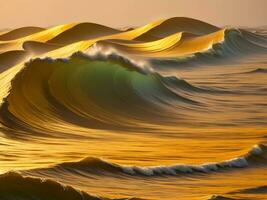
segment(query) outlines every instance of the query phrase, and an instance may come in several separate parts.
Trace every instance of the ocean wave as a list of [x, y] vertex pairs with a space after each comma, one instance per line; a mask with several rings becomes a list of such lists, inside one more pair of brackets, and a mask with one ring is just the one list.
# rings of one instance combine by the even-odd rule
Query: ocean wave
[[239, 199], [235, 198], [228, 197], [221, 195], [213, 195], [206, 200], [243, 200], [245, 199], [241, 199], [237, 198]]
[[77, 162], [68, 162], [56, 165], [56, 166], [49, 168], [29, 170], [27, 173], [31, 174], [46, 173], [52, 173], [54, 172], [58, 173], [69, 172], [67, 173], [81, 174], [78, 172], [82, 172], [89, 173], [99, 175], [115, 175], [122, 174], [132, 176], [165, 176], [163, 175], [171, 176], [191, 174], [200, 173], [206, 173], [217, 172], [231, 169], [240, 168], [244, 168], [255, 165], [267, 164], [267, 147], [261, 144], [253, 147], [246, 155], [228, 160], [220, 162], [212, 163], [207, 163], [200, 165], [195, 165], [179, 164], [167, 166], [153, 166], [149, 167], [133, 166], [127, 166], [121, 165], [97, 158], [93, 158], [89, 157]]
[[228, 197], [221, 195], [213, 195], [206, 200], [243, 200], [245, 199], [236, 198]]
[[183, 56], [177, 57], [173, 56], [172, 58], [160, 59], [156, 58], [151, 59], [151, 63], [155, 64], [159, 67], [164, 67], [170, 65], [171, 67], [176, 66], [180, 66], [185, 67], [198, 65], [209, 64], [214, 64], [219, 65], [229, 61], [233, 62], [233, 60], [237, 60], [244, 57], [244, 56], [248, 56], [258, 54], [262, 54], [267, 52], [267, 37], [265, 36], [254, 33], [241, 29], [226, 29], [224, 32], [224, 40], [221, 42], [213, 44], [211, 46], [209, 49], [194, 53]]
[[262, 68], [258, 68], [247, 72], [242, 73], [244, 74], [262, 74], [267, 73], [267, 69]]
[[267, 185], [262, 185], [264, 186], [261, 186], [250, 188], [243, 189], [231, 192], [228, 194], [234, 194], [238, 193], [241, 194], [239, 193], [244, 194], [267, 194]]
[[[60, 200], [110, 200], [109, 198], [99, 197], [95, 195], [92, 195], [74, 188], [70, 186], [66, 186], [59, 183], [53, 180], [47, 179], [43, 179], [27, 176], [23, 176], [16, 172], [11, 172], [4, 174], [0, 175], [0, 200], [24, 200], [28, 199], [35, 200], [48, 200], [46, 199]], [[135, 200], [139, 200], [136, 198], [120, 198], [120, 200]]]
[[[261, 186], [248, 188], [242, 189], [241, 189], [226, 193], [227, 194], [221, 195], [213, 195], [207, 200], [245, 200], [247, 199], [246, 194], [252, 194], [259, 195], [261, 196], [256, 199], [262, 199], [264, 197], [263, 195], [267, 194], [267, 186], [265, 185]], [[231, 196], [235, 195], [234, 196], [234, 197]], [[243, 197], [245, 198], [242, 198]]]
[[165, 124], [171, 112], [175, 113], [179, 105], [198, 105], [198, 102], [185, 95], [189, 92], [210, 92], [194, 86], [181, 79], [174, 77], [164, 77], [150, 69], [146, 64], [141, 65], [117, 54], [105, 54], [99, 53], [87, 55], [82, 53], [75, 53], [70, 58], [54, 60], [50, 58], [40, 59], [36, 59], [26, 63], [24, 68], [15, 76], [11, 83], [11, 88], [9, 93], [1, 107], [0, 121], [7, 127], [23, 130], [46, 133], [53, 132], [66, 132], [66, 126], [70, 129], [72, 124], [95, 129], [118, 129], [135, 130], [139, 127], [146, 129], [142, 124]]
[[[267, 51], [267, 34], [261, 31], [227, 28], [220, 28], [194, 19], [179, 17], [154, 22], [141, 27], [123, 31], [92, 23], [72, 23], [46, 29], [35, 27], [27, 27], [0, 34], [0, 93], [0, 122], [1, 142], [3, 171], [14, 169], [28, 169], [0, 175], [0, 199], [7, 200], [88, 199], [99, 200], [108, 198], [91, 195], [91, 191], [102, 191], [101, 194], [134, 196], [149, 197], [154, 196], [158, 199], [168, 198], [175, 195], [179, 198], [215, 194], [219, 178], [221, 182], [218, 194], [208, 198], [215, 200], [237, 200], [236, 196], [251, 196], [266, 195], [266, 185], [255, 187], [262, 184], [262, 180], [255, 180], [252, 187], [227, 193], [230, 187], [240, 188], [242, 183], [253, 177], [257, 179], [264, 178], [267, 161], [267, 147], [262, 144], [256, 145], [247, 154], [227, 160], [216, 156], [232, 149], [240, 149], [250, 143], [264, 142], [265, 110], [266, 105], [262, 103], [266, 90], [264, 83], [265, 61], [263, 56]], [[62, 160], [78, 158], [85, 155], [100, 155], [130, 163], [133, 158], [140, 158], [132, 162], [142, 164], [135, 166], [125, 165], [95, 157], [88, 157], [79, 161], [61, 163]], [[198, 164], [181, 164], [176, 161], [185, 158], [193, 162], [198, 155], [192, 155], [192, 151], [199, 151], [199, 160], [209, 158], [217, 162]], [[188, 67], [211, 64], [215, 68], [222, 64], [227, 64], [218, 70], [206, 68], [201, 71], [186, 70], [176, 71], [176, 67]], [[175, 164], [169, 165], [160, 165], [161, 156], [168, 156], [164, 160]], [[194, 84], [176, 76], [180, 72], [192, 80]], [[141, 166], [147, 162], [160, 164], [153, 166]], [[158, 73], [156, 67], [163, 68], [162, 74]], [[62, 183], [70, 184], [78, 189], [63, 185]], [[175, 76], [162, 76], [173, 72]], [[59, 164], [47, 167], [50, 162]], [[176, 66], [168, 72], [168, 67], [173, 67], [172, 63]], [[205, 189], [198, 192], [199, 185]], [[84, 188], [86, 192], [80, 191], [79, 188]], [[220, 70], [227, 72], [221, 75]], [[258, 170], [262, 173], [257, 177]], [[250, 187], [252, 183], [244, 184]], [[53, 179], [40, 179], [40, 177]]]

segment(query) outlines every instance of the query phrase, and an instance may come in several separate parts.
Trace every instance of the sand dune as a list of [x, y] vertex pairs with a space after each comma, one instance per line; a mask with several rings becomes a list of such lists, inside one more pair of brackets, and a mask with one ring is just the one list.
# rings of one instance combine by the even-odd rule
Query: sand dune
[[0, 73], [5, 70], [9, 67], [13, 66], [17, 64], [27, 57], [27, 52], [22, 50], [14, 50], [16, 51], [11, 51], [5, 52], [1, 54], [0, 55]]
[[4, 41], [17, 39], [23, 37], [39, 32], [45, 30], [44, 28], [36, 27], [23, 27], [21, 28], [17, 28], [19, 29], [12, 30], [8, 32], [4, 33], [0, 35], [0, 40]]
[[27, 41], [32, 41], [45, 42], [55, 37], [59, 34], [76, 25], [77, 24], [68, 24], [64, 25], [61, 25], [53, 27], [49, 29], [45, 30], [29, 35], [25, 36], [15, 39], [7, 41], [0, 41], [0, 46], [5, 47], [0, 49], [2, 50], [0, 51], [8, 51], [19, 50], [23, 50], [23, 43]]
[[[98, 24], [90, 23], [75, 23], [58, 26], [23, 37], [9, 41], [8, 44], [4, 42], [0, 43], [2, 45], [6, 47], [1, 51], [23, 50], [23, 49], [37, 55], [50, 52], [63, 56], [64, 54], [67, 56], [78, 50], [83, 52], [99, 41], [114, 40], [109, 43], [123, 50], [130, 52], [135, 52], [140, 51], [148, 53], [163, 52], [172, 47], [179, 45], [183, 42], [183, 50], [179, 50], [179, 56], [180, 55], [200, 51], [209, 47], [213, 39], [209, 36], [210, 40], [205, 39], [194, 40], [198, 35], [201, 35], [220, 30], [217, 27], [200, 21], [188, 18], [184, 18], [179, 17], [165, 20], [160, 20], [135, 29], [130, 29], [124, 32]], [[194, 42], [184, 44], [184, 40], [188, 40], [193, 38]], [[198, 49], [189, 45], [198, 45]], [[161, 55], [166, 57], [166, 52]], [[59, 51], [54, 52], [57, 48]], [[189, 48], [193, 48], [190, 52]], [[181, 37], [183, 40], [180, 41]]]
[[161, 38], [179, 32], [186, 32], [193, 33], [199, 35], [208, 34], [219, 30], [219, 28], [210, 24], [194, 19], [182, 17], [174, 17], [176, 18], [172, 18], [164, 20], [160, 25], [154, 27], [138, 38], [141, 40], [143, 38], [151, 36]]
[[134, 53], [142, 52], [145, 53], [152, 53], [161, 52], [170, 48], [181, 41], [183, 37], [183, 33], [182, 32], [178, 32], [178, 33], [172, 35], [168, 37], [154, 41], [148, 42], [126, 43], [128, 42], [124, 41], [120, 41], [116, 40], [112, 41], [106, 41], [108, 42], [103, 41], [102, 44], [106, 45], [110, 45], [121, 51], [124, 51]]
[[220, 31], [210, 34], [203, 36], [199, 36], [189, 33], [183, 32], [179, 32], [159, 40], [148, 42], [140, 42], [130, 43], [132, 42], [114, 40], [112, 41], [102, 42], [102, 44], [106, 45], [110, 44], [121, 51], [124, 51], [138, 54], [142, 52], [142, 54], [146, 54], [146, 56], [156, 56], [160, 57], [171, 56], [175, 56], [195, 53], [196, 52], [205, 50], [215, 43], [223, 41], [224, 37], [224, 30], [220, 30]]
[[[148, 54], [151, 56], [157, 56], [161, 57], [176, 56], [194, 53], [199, 51], [206, 50], [210, 47], [217, 42], [222, 42], [224, 35], [224, 30], [219, 31], [220, 29], [211, 25], [204, 23], [205, 22], [194, 21], [192, 22], [196, 23], [208, 32], [215, 28], [217, 32], [201, 36], [195, 33], [180, 31], [182, 32], [176, 32], [164, 38], [151, 41], [148, 33], [152, 30], [161, 29], [164, 31], [164, 26], [161, 25], [169, 20], [160, 20], [136, 29], [116, 34], [109, 35], [101, 37], [91, 40], [87, 40], [74, 43], [65, 46], [55, 51], [49, 52], [48, 56], [53, 56], [57, 57], [64, 56], [69, 56], [78, 50], [81, 51], [85, 51], [89, 48], [94, 44], [98, 42], [109, 45], [119, 49], [119, 50], [133, 53], [133, 52], [137, 53], [140, 52]], [[179, 46], [178, 45], [182, 44], [181, 48], [170, 51], [171, 48]], [[148, 41], [140, 41], [140, 38], [144, 39], [148, 39]], [[179, 29], [178, 25], [173, 28], [178, 27]], [[184, 19], [182, 18], [176, 18], [179, 19]], [[185, 18], [188, 20], [193, 20], [189, 19]], [[181, 37], [183, 39], [180, 41]], [[193, 40], [190, 42], [188, 41]]]
[[95, 38], [113, 34], [120, 33], [121, 31], [111, 28], [102, 25], [91, 23], [81, 23], [65, 31], [53, 38], [47, 41], [47, 43], [64, 44], [64, 45], [72, 43], [79, 41], [93, 39]]
[[23, 49], [26, 51], [32, 53], [30, 54], [38, 55], [54, 50], [59, 48], [63, 46], [64, 45], [52, 44], [43, 42], [33, 41], [27, 41], [23, 43]]

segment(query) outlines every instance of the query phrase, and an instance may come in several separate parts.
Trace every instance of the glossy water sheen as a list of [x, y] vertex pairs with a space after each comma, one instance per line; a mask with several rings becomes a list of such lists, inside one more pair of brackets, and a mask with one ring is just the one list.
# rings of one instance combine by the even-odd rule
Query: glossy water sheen
[[[0, 95], [1, 99], [0, 116], [0, 199], [10, 200], [85, 199], [119, 198], [192, 200], [197, 199], [267, 199], [267, 139], [267, 102], [267, 38], [263, 29], [252, 32], [236, 29], [222, 29], [196, 20], [184, 18], [174, 18], [167, 20], [163, 20], [129, 31], [124, 32], [92, 24], [69, 24], [37, 32], [25, 37], [0, 41], [0, 62]], [[95, 28], [93, 32], [88, 32], [88, 27]]]

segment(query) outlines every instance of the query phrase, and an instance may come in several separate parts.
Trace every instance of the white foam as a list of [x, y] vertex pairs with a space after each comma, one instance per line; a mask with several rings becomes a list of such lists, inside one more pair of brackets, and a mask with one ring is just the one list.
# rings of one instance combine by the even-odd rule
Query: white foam
[[250, 152], [251, 152], [252, 155], [259, 155], [263, 153], [263, 151], [260, 147], [259, 145], [255, 145]]
[[136, 59], [132, 59], [124, 54], [123, 54], [116, 49], [109, 46], [109, 47], [104, 46], [97, 43], [93, 44], [84, 54], [88, 56], [90, 58], [100, 58], [109, 60], [107, 59], [111, 58], [121, 58], [129, 63], [134, 66], [146, 73], [154, 73], [154, 70], [147, 61], [135, 58]]
[[198, 172], [207, 173], [213, 171], [218, 171], [219, 169], [228, 168], [240, 168], [247, 167], [248, 163], [245, 157], [239, 157], [233, 159], [221, 162], [215, 163], [206, 163], [202, 165], [191, 165], [181, 164], [169, 166], [161, 166], [147, 167], [127, 166], [120, 166], [124, 173], [131, 174], [129, 175], [139, 174], [149, 176], [155, 175], [159, 174], [159, 175], [163, 174], [168, 175], [176, 175], [180, 173], [191, 173]]

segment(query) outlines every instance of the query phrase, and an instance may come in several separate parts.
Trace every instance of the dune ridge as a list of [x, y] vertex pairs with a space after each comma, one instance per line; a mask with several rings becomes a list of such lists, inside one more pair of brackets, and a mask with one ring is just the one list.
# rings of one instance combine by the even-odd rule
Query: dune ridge
[[38, 27], [34, 27], [28, 26], [30, 27], [24, 27], [16, 29], [2, 33], [2, 35], [0, 32], [0, 41], [4, 41], [13, 40], [30, 35], [34, 34], [35, 33], [40, 32], [45, 30], [45, 28]]

